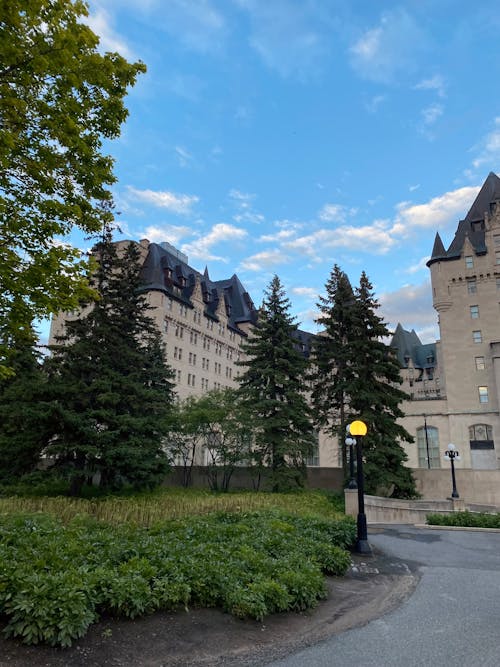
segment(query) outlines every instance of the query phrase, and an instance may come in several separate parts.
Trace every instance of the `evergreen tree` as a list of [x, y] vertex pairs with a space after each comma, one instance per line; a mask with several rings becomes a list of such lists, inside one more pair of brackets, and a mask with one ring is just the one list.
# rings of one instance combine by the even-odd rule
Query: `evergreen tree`
[[354, 419], [361, 419], [367, 424], [368, 432], [363, 441], [365, 464], [364, 471], [367, 491], [373, 493], [383, 489], [395, 496], [410, 497], [416, 494], [411, 470], [403, 465], [407, 458], [400, 441], [412, 442], [412, 438], [396, 420], [404, 415], [398, 405], [408, 397], [398, 386], [401, 382], [398, 362], [384, 341], [390, 334], [382, 318], [376, 312], [379, 306], [373, 295], [372, 287], [365, 273], [362, 273], [359, 287], [353, 290], [346, 274], [335, 264], [326, 286], [326, 297], [320, 297], [319, 307], [322, 315], [316, 320], [323, 328], [315, 342], [313, 354], [312, 385], [312, 402], [319, 422], [333, 435], [337, 435], [342, 448], [344, 473], [347, 473], [346, 451], [343, 445], [347, 424]]
[[54, 437], [47, 451], [56, 458], [56, 463], [70, 475], [72, 494], [79, 494], [84, 482], [96, 473], [100, 473], [100, 486], [106, 489], [115, 489], [126, 484], [139, 488], [152, 486], [160, 482], [167, 468], [167, 459], [162, 448], [162, 440], [168, 431], [173, 397], [172, 370], [167, 366], [162, 342], [141, 290], [139, 250], [132, 242], [118, 252], [108, 229], [96, 248], [97, 268], [91, 281], [100, 298], [76, 320], [66, 320], [64, 334], [52, 350], [53, 356], [47, 363], [56, 411]]
[[285, 490], [296, 484], [302, 485], [306, 476], [305, 460], [312, 452], [314, 440], [310, 409], [303, 392], [307, 361], [296, 348], [293, 336], [297, 327], [289, 313], [290, 303], [286, 296], [278, 276], [274, 276], [265, 295], [257, 324], [242, 348], [248, 359], [240, 364], [246, 367], [239, 379], [243, 408], [252, 416], [255, 433], [253, 458], [259, 469], [270, 468], [273, 491]]
[[[312, 384], [311, 399], [317, 423], [333, 436], [337, 436], [342, 444], [349, 415], [349, 394], [353, 378], [352, 335], [355, 318], [355, 296], [348, 276], [335, 264], [326, 285], [326, 297], [320, 296], [318, 306], [321, 314], [316, 321], [321, 326], [321, 334], [315, 338], [313, 349], [313, 362], [310, 374]], [[344, 475], [347, 475], [347, 460], [345, 447], [341, 446]]]
[[412, 436], [396, 421], [405, 415], [399, 406], [409, 396], [398, 387], [401, 383], [400, 368], [396, 357], [384, 341], [390, 334], [384, 321], [376, 312], [380, 306], [374, 297], [372, 286], [364, 271], [360, 279], [360, 286], [356, 289], [357, 313], [356, 329], [353, 339], [354, 357], [356, 361], [356, 371], [350, 394], [350, 409], [367, 424], [368, 431], [363, 440], [363, 449], [366, 461], [364, 468], [367, 493], [374, 493], [382, 488], [396, 497], [413, 497], [417, 494], [411, 470], [404, 465], [407, 456], [400, 442], [413, 442]]
[[25, 318], [17, 319], [16, 314], [19, 307], [23, 308], [23, 303], [19, 300], [12, 306], [13, 322], [18, 322], [19, 326], [11, 327], [9, 335], [4, 339], [9, 358], [10, 366], [14, 373], [8, 377], [0, 380], [0, 481], [4, 483], [12, 483], [25, 474], [34, 470], [39, 462], [41, 453], [46, 443], [49, 418], [49, 408], [45, 400], [47, 385], [40, 361], [40, 355], [36, 346], [37, 337], [33, 328], [24, 326]]

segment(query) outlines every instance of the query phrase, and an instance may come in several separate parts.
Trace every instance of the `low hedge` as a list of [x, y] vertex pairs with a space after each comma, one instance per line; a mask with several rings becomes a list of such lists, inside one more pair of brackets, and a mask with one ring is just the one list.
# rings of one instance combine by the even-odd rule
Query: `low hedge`
[[104, 613], [132, 618], [159, 610], [170, 610], [190, 606], [219, 607], [237, 616], [259, 619], [272, 612], [307, 609], [327, 594], [323, 574], [343, 575], [350, 565], [350, 556], [346, 549], [354, 541], [355, 527], [352, 519], [330, 520], [298, 516], [278, 511], [259, 511], [239, 514], [222, 512], [204, 516], [164, 522], [149, 528], [126, 525], [111, 526], [87, 517], [76, 518], [66, 524], [48, 514], [0, 516], [0, 613], [6, 621], [3, 632], [28, 644], [47, 643], [54, 646], [68, 646]]
[[437, 525], [450, 526], [467, 527], [500, 528], [500, 514], [495, 514], [465, 511], [460, 511], [448, 514], [428, 514], [426, 518], [429, 525]]

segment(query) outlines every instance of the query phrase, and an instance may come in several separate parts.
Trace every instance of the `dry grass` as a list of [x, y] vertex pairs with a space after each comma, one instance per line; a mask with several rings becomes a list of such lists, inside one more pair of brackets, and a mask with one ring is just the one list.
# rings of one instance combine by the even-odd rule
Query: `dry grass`
[[127, 497], [109, 497], [89, 500], [64, 497], [22, 497], [16, 496], [0, 498], [0, 514], [29, 513], [41, 512], [54, 515], [67, 522], [76, 516], [89, 516], [111, 524], [127, 523], [144, 526], [149, 526], [168, 519], [175, 519], [204, 514], [216, 511], [245, 512], [261, 509], [281, 509], [304, 515], [318, 515], [327, 518], [338, 518], [340, 515], [322, 492], [313, 491], [285, 494], [275, 494], [252, 492], [217, 494], [195, 490], [163, 489], [157, 492]]

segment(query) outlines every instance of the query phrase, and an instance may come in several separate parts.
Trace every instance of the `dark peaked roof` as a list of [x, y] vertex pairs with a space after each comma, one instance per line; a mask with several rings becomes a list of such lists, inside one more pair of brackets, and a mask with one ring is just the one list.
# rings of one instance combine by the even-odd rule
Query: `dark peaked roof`
[[464, 222], [469, 221], [483, 220], [485, 212], [489, 210], [489, 205], [493, 202], [500, 200], [500, 179], [495, 173], [490, 172], [468, 213], [464, 221]]
[[490, 212], [492, 203], [500, 201], [500, 178], [491, 171], [481, 188], [465, 218], [459, 222], [455, 236], [446, 252], [438, 233], [436, 237], [431, 257], [426, 266], [440, 260], [451, 260], [460, 258], [462, 253], [466, 238], [468, 238], [476, 254], [485, 254], [487, 250], [485, 243], [485, 214]]
[[435, 367], [436, 363], [436, 343], [422, 344], [418, 336], [414, 330], [410, 331], [403, 329], [402, 325], [398, 323], [390, 345], [395, 351], [399, 362], [403, 368], [407, 368], [411, 359], [413, 367], [418, 369]]
[[439, 234], [437, 231], [436, 235], [432, 252], [432, 258], [436, 258], [435, 259], [443, 257], [446, 255], [446, 251], [444, 247], [443, 243]]
[[227, 313], [229, 326], [236, 327], [237, 323], [250, 322], [255, 323], [257, 319], [257, 312], [251, 299], [236, 274], [227, 280], [211, 281], [206, 267], [203, 275], [192, 268], [180, 257], [159, 244], [149, 243], [147, 256], [142, 266], [141, 275], [144, 291], [158, 290], [192, 307], [191, 298], [197, 279], [200, 284], [205, 303], [205, 314], [210, 317], [218, 319], [216, 314], [219, 303], [222, 298]]

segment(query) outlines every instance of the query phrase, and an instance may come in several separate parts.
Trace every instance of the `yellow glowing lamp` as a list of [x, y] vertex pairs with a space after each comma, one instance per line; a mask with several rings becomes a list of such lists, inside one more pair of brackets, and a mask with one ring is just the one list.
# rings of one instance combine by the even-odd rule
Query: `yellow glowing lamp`
[[349, 431], [350, 435], [355, 436], [365, 436], [367, 432], [367, 427], [364, 422], [359, 420], [354, 420], [349, 426]]

